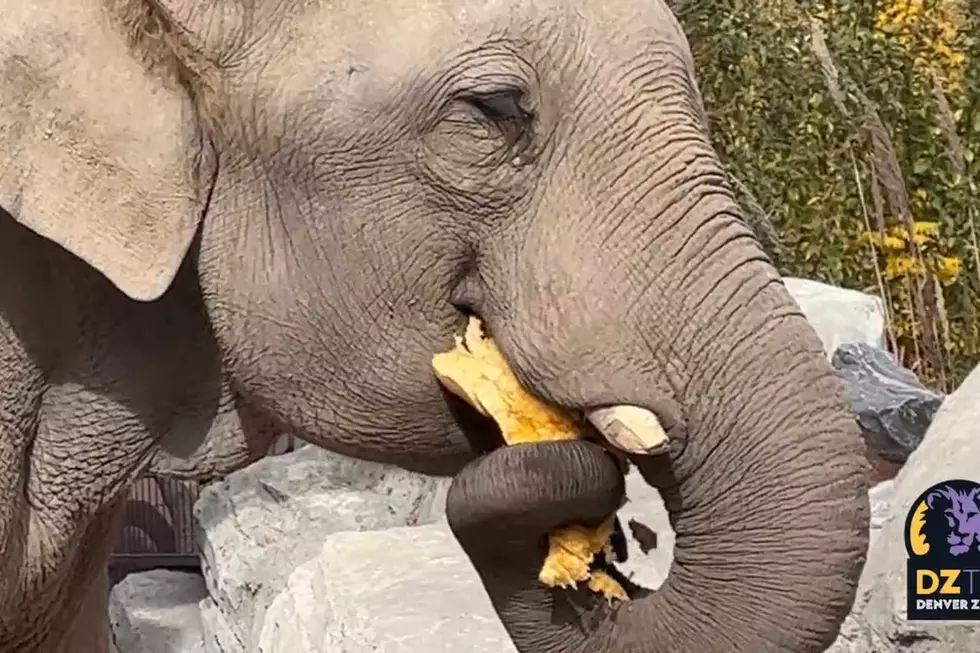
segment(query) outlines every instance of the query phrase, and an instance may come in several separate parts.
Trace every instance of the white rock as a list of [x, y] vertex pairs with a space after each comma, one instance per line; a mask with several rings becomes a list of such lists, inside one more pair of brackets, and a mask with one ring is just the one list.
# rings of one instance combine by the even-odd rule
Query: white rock
[[837, 641], [829, 651], [833, 653], [891, 653], [900, 651], [918, 653], [944, 653], [980, 651], [980, 622], [910, 622], [906, 620], [906, 553], [904, 539], [905, 514], [919, 495], [932, 484], [951, 479], [977, 479], [980, 474], [980, 440], [977, 429], [980, 418], [980, 367], [978, 367], [942, 405], [920, 446], [913, 452], [894, 481], [891, 515], [884, 523], [870, 550], [854, 608]]
[[885, 349], [885, 323], [883, 302], [879, 297], [848, 289], [837, 287], [811, 280], [784, 276], [783, 280], [791, 295], [799, 305], [808, 321], [821, 338], [828, 358], [832, 356], [837, 347], [844, 343], [863, 342]]
[[209, 653], [254, 652], [266, 609], [295, 568], [319, 553], [328, 536], [338, 532], [382, 529], [435, 522], [443, 515], [449, 480], [419, 475], [394, 467], [359, 461], [312, 447], [303, 447], [291, 453], [267, 458], [204, 489], [194, 509], [202, 555], [202, 567], [214, 605], [204, 606]]
[[[895, 482], [893, 478], [874, 485], [869, 492], [869, 499], [871, 506], [869, 545], [870, 549], [881, 530], [893, 514], [892, 507], [894, 502]], [[903, 514], [900, 518], [904, 518]]]
[[[646, 483], [634, 467], [626, 477], [627, 504], [617, 513], [627, 537], [628, 560], [616, 566], [634, 582], [649, 589], [657, 589], [666, 578], [673, 559], [675, 538], [664, 503], [658, 491]], [[655, 546], [650, 548], [650, 534], [655, 536]]]
[[319, 555], [294, 571], [286, 587], [269, 608], [259, 640], [258, 653], [460, 653], [517, 653], [496, 615], [475, 572], [444, 521], [433, 525], [358, 533], [340, 533], [330, 536]]
[[120, 653], [204, 653], [202, 626], [198, 603], [208, 595], [202, 578], [195, 574], [162, 570], [153, 570], [130, 574], [114, 586], [109, 596], [109, 615], [115, 649]]
[[205, 653], [248, 653], [248, 649], [238, 633], [238, 628], [231, 625], [228, 621], [235, 622], [235, 617], [223, 613], [213, 599], [209, 597], [200, 603], [204, 645]]

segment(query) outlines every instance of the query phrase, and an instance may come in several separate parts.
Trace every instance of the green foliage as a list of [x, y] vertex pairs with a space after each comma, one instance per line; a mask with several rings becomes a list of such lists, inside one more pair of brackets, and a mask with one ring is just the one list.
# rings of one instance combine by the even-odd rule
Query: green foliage
[[[751, 191], [750, 202], [768, 215], [783, 246], [770, 252], [783, 273], [813, 278], [882, 295], [888, 304], [890, 340], [905, 363], [934, 385], [950, 390], [980, 359], [980, 255], [975, 247], [980, 215], [980, 0], [896, 0], [873, 2], [857, 0], [701, 0], [678, 10], [694, 52], [714, 142], [734, 178]], [[900, 238], [896, 247], [882, 247], [883, 235], [925, 233], [930, 236]]]

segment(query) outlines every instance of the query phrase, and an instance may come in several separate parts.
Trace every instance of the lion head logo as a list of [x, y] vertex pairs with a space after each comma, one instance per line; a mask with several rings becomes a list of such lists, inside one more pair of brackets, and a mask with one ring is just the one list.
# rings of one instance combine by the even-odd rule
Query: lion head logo
[[923, 558], [957, 567], [969, 564], [980, 563], [980, 483], [964, 480], [950, 480], [932, 486], [917, 499], [909, 513], [906, 522], [906, 547], [910, 558]]

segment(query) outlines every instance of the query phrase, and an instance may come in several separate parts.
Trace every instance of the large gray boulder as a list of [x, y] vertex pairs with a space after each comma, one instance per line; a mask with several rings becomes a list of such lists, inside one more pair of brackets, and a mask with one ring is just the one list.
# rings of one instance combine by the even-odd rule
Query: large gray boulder
[[517, 653], [481, 586], [478, 577], [444, 521], [432, 525], [355, 533], [340, 533], [330, 536], [318, 556], [296, 569], [290, 576], [287, 585], [268, 609], [258, 645], [258, 653], [459, 653]]
[[977, 433], [980, 422], [980, 367], [978, 367], [942, 405], [921, 444], [910, 456], [893, 483], [890, 513], [869, 551], [869, 558], [862, 575], [859, 592], [853, 611], [830, 653], [952, 653], [980, 651], [980, 622], [909, 622], [906, 618], [906, 553], [904, 535], [906, 513], [920, 494], [933, 484], [952, 479], [980, 479], [980, 438]]
[[833, 355], [832, 362], [843, 382], [852, 409], [868, 447], [869, 459], [880, 462], [880, 466], [890, 466], [897, 471], [921, 442], [936, 412], [944, 400], [944, 396], [923, 386], [913, 372], [895, 363], [887, 352], [864, 342], [842, 344]]
[[[291, 573], [285, 588], [266, 611], [258, 653], [409, 653], [415, 651], [449, 652], [462, 651], [514, 651], [490, 604], [476, 574], [443, 521], [429, 526], [331, 535], [317, 556]], [[668, 573], [673, 556], [674, 535], [660, 494], [646, 484], [634, 471], [627, 476], [628, 503], [618, 512], [627, 534], [629, 560], [619, 567], [637, 583], [649, 588], [659, 587]], [[894, 483], [889, 480], [871, 489], [873, 541], [884, 522]]]
[[873, 485], [869, 491], [869, 500], [871, 508], [869, 542], [869, 551], [890, 516], [895, 492], [895, 479], [889, 479]]
[[202, 605], [207, 653], [252, 653], [257, 647], [265, 611], [284, 586], [292, 570], [320, 553], [325, 541], [334, 533], [376, 530], [432, 523], [443, 515], [449, 480], [419, 475], [394, 467], [355, 460], [313, 447], [303, 447], [291, 453], [266, 458], [204, 489], [194, 509], [204, 574], [210, 598]]
[[799, 305], [810, 324], [821, 338], [828, 358], [842, 345], [854, 342], [863, 342], [882, 349], [886, 347], [884, 309], [882, 300], [878, 297], [857, 291], [833, 286], [817, 281], [785, 276], [783, 280], [790, 294]]
[[822, 341], [825, 351], [843, 380], [852, 409], [868, 444], [868, 459], [872, 466], [872, 478], [876, 482], [892, 478], [921, 439], [943, 397], [923, 387], [912, 372], [895, 363], [886, 351], [884, 306], [880, 297], [807, 279], [784, 277], [785, 285]]
[[199, 603], [208, 596], [205, 584], [200, 575], [159, 569], [129, 575], [112, 588], [109, 598], [109, 616], [115, 650], [121, 653], [204, 653], [203, 630]]

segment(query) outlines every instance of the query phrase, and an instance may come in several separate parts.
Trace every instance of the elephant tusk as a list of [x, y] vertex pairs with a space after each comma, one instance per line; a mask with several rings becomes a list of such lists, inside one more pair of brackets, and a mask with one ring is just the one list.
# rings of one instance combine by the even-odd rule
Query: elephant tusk
[[666, 452], [670, 442], [665, 430], [656, 415], [647, 409], [630, 405], [617, 405], [593, 410], [587, 413], [587, 419], [611, 444], [627, 453], [645, 455], [657, 455]]

